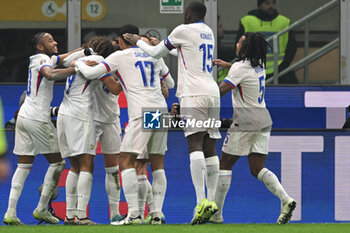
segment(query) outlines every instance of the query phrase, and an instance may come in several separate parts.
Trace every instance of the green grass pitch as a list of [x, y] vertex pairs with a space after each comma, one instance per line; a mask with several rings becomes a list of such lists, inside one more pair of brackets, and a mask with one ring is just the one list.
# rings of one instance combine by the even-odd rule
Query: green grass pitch
[[334, 232], [335, 233], [350, 232], [350, 223], [335, 223], [333, 224], [289, 224], [285, 225], [267, 224], [227, 224], [217, 225], [209, 224], [197, 226], [192, 226], [188, 224], [174, 224], [156, 225], [120, 226], [103, 225], [91, 226], [65, 226], [61, 225], [53, 226], [44, 225], [38, 226], [0, 226], [0, 232], [3, 233], [66, 233], [111, 233], [115, 232], [120, 233], [177, 233], [246, 233], [330, 233]]

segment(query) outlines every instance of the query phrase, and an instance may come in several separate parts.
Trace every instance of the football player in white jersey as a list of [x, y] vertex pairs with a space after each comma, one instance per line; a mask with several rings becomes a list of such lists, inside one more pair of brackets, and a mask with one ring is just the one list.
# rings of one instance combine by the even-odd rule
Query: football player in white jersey
[[[166, 40], [155, 46], [150, 46], [144, 42], [136, 35], [127, 34], [123, 36], [133, 44], [137, 44], [141, 49], [153, 57], [158, 58], [166, 55], [173, 49], [177, 48], [178, 60], [178, 84], [176, 96], [179, 98], [180, 106], [180, 114], [190, 120], [200, 121], [204, 122], [210, 120], [217, 122], [221, 125], [219, 121], [220, 103], [220, 95], [218, 86], [213, 77], [213, 53], [215, 45], [215, 39], [212, 30], [203, 22], [206, 12], [206, 8], [204, 4], [200, 2], [191, 2], [185, 10], [185, 24], [180, 25], [173, 30]], [[214, 201], [214, 197], [218, 178], [219, 164], [219, 160], [215, 150], [216, 139], [221, 138], [217, 124], [213, 127], [189, 127], [185, 128], [185, 134], [188, 144], [188, 148], [190, 156], [190, 165], [192, 181], [195, 188], [197, 204], [194, 210], [194, 216], [190, 224], [202, 224], [209, 220], [212, 214], [217, 211], [217, 207]], [[205, 193], [205, 181], [206, 179], [207, 199]]]
[[222, 155], [220, 161], [219, 179], [217, 189], [215, 196], [215, 201], [218, 205], [219, 211], [211, 217], [210, 222], [219, 223], [223, 223], [222, 210], [225, 198], [231, 183], [232, 167], [241, 156], [248, 155], [248, 161], [251, 173], [254, 176], [264, 183], [269, 191], [275, 195], [281, 200], [282, 208], [280, 215], [277, 221], [278, 224], [284, 224], [288, 223], [296, 206], [295, 200], [288, 196], [288, 195], [273, 172], [265, 168], [265, 160], [268, 153], [268, 146], [272, 122], [270, 115], [266, 107], [264, 98], [265, 92], [265, 79], [266, 75], [265, 68], [267, 46], [268, 45], [263, 36], [257, 33], [246, 33], [240, 39], [237, 45], [237, 55], [241, 60], [232, 64], [219, 60], [215, 60], [215, 64], [224, 67], [230, 68], [229, 72], [227, 76], [220, 85], [220, 92], [221, 96], [232, 90], [232, 95], [234, 112], [233, 121], [230, 128], [227, 133], [222, 149]]
[[100, 140], [101, 150], [104, 155], [104, 161], [106, 174], [105, 179], [105, 188], [108, 196], [110, 216], [110, 222], [121, 220], [122, 218], [119, 212], [120, 192], [119, 167], [119, 158], [121, 142], [120, 110], [118, 102], [119, 96], [113, 94], [103, 82], [98, 82], [98, 83], [94, 92], [93, 119], [95, 123], [96, 137], [96, 141]]
[[119, 212], [120, 192], [119, 167], [119, 158], [121, 142], [120, 110], [118, 103], [118, 96], [113, 94], [103, 82], [99, 82], [94, 93], [94, 102], [93, 106], [96, 135], [96, 141], [100, 140], [101, 150], [104, 155], [104, 161], [106, 174], [105, 181], [105, 187], [109, 202], [110, 218], [110, 222], [121, 220], [122, 218]]
[[[139, 211], [142, 218], [144, 217], [145, 207], [146, 202], [150, 210], [150, 211], [142, 223], [149, 224], [158, 224], [165, 223], [165, 218], [163, 214], [161, 214], [162, 218], [160, 219], [152, 219], [152, 215], [156, 212], [161, 212], [164, 200], [167, 184], [165, 177], [161, 174], [163, 174], [164, 170], [152, 170], [151, 166], [155, 195], [153, 195], [152, 186], [149, 181], [147, 177], [147, 168], [150, 160], [147, 152], [138, 155], [135, 165], [138, 181], [138, 189]], [[161, 87], [163, 96], [166, 98], [170, 95], [168, 89], [174, 88], [174, 81], [170, 73], [169, 69], [162, 58], [160, 58], [162, 65], [162, 73], [166, 75], [161, 76]], [[150, 39], [145, 35], [140, 35], [141, 39], [152, 46]]]
[[[89, 219], [86, 214], [86, 210], [91, 194], [92, 180], [92, 176], [94, 164], [94, 156], [96, 153], [96, 145], [97, 143], [95, 133], [94, 113], [93, 109], [95, 88], [100, 79], [109, 89], [112, 93], [117, 94], [122, 90], [121, 85], [115, 81], [113, 77], [109, 74], [102, 77], [98, 76], [91, 77], [87, 79], [82, 74], [78, 73], [67, 78], [64, 97], [59, 109], [57, 121], [58, 140], [61, 153], [63, 158], [69, 158], [71, 164], [71, 168], [68, 174], [66, 182], [66, 201], [67, 209], [65, 223], [67, 225], [73, 224], [86, 225], [92, 225], [96, 224]], [[97, 37], [92, 39], [88, 44], [98, 55], [92, 55], [77, 59], [81, 61], [89, 60], [98, 63], [110, 54], [115, 51], [115, 47], [110, 39], [106, 37]], [[77, 215], [77, 221], [73, 221]]]
[[[136, 157], [147, 149], [150, 155], [151, 164], [153, 160], [154, 170], [160, 169], [164, 170], [164, 155], [167, 148], [166, 144], [167, 140], [167, 133], [166, 129], [159, 130], [155, 129], [143, 129], [143, 112], [145, 108], [152, 109], [148, 116], [152, 117], [152, 122], [157, 120], [158, 123], [163, 112], [167, 112], [167, 106], [164, 98], [161, 93], [160, 80], [159, 76], [162, 75], [160, 61], [151, 57], [147, 54], [137, 47], [133, 47], [121, 36], [117, 38], [122, 51], [118, 51], [112, 54], [99, 64], [93, 67], [90, 67], [79, 61], [75, 62], [76, 70], [88, 78], [92, 76], [97, 76], [112, 72], [116, 73], [121, 83], [128, 102], [128, 107], [129, 123], [126, 129], [121, 147], [120, 160], [120, 167], [123, 184], [123, 189], [128, 205], [128, 214], [125, 218], [118, 222], [111, 222], [116, 225], [141, 224], [141, 218], [139, 214], [138, 199], [138, 187], [137, 176], [134, 164]], [[132, 25], [123, 25], [119, 33], [133, 33], [138, 34], [138, 28]], [[162, 216], [153, 216], [159, 218]], [[161, 176], [165, 176], [164, 172]]]
[[58, 146], [56, 130], [51, 121], [50, 111], [50, 106], [53, 95], [53, 88], [54, 80], [62, 79], [75, 73], [74, 67], [63, 69], [54, 69], [54, 67], [63, 61], [70, 53], [54, 56], [58, 53], [57, 44], [51, 34], [44, 32], [35, 34], [31, 41], [34, 51], [36, 54], [30, 57], [30, 61], [28, 73], [27, 95], [23, 104], [20, 109], [18, 116], [16, 125], [15, 144], [13, 153], [18, 155], [18, 165], [12, 179], [8, 208], [3, 220], [4, 224], [15, 225], [24, 225], [17, 216], [17, 203], [20, 196], [26, 179], [33, 165], [34, 159], [37, 154], [44, 154], [50, 165], [45, 176], [43, 188], [38, 206], [33, 212], [33, 216], [38, 219], [55, 225], [59, 220], [51, 215], [47, 210], [47, 206], [53, 191], [56, 187], [61, 173], [65, 166], [65, 162], [61, 157]]

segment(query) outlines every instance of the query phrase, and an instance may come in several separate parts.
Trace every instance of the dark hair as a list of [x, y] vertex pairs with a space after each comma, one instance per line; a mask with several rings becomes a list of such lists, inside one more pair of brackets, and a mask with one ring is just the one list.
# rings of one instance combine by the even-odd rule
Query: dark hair
[[36, 46], [37, 46], [40, 40], [47, 32], [38, 32], [40, 33], [35, 33], [37, 34], [33, 35], [30, 41], [31, 48], [33, 51], [34, 52], [38, 51], [37, 50]]
[[242, 46], [239, 51], [238, 56], [241, 59], [250, 61], [252, 67], [256, 67], [260, 66], [262, 68], [266, 67], [265, 66], [266, 62], [267, 46], [271, 47], [268, 43], [260, 33], [254, 33], [248, 32], [244, 34], [245, 38], [246, 39], [242, 42]]
[[123, 25], [120, 29], [118, 34], [119, 36], [126, 44], [131, 45], [129, 42], [124, 39], [123, 34], [128, 33], [135, 34], [139, 35], [139, 31], [138, 27], [135, 26], [130, 24], [125, 24], [127, 25]]
[[[257, 3], [258, 7], [266, 1], [267, 0], [258, 0]], [[276, 4], [276, 0], [274, 0], [274, 4]]]
[[193, 16], [194, 17], [200, 19], [204, 19], [204, 18], [206, 14], [207, 9], [205, 5], [201, 2], [191, 2], [188, 6], [187, 8], [190, 10]]
[[145, 34], [142, 34], [138, 36], [146, 38], [149, 40], [150, 40], [150, 37], [149, 36]]
[[87, 44], [87, 46], [93, 49], [95, 53], [104, 57], [105, 58], [109, 56], [112, 53], [116, 51], [116, 46], [115, 46], [110, 38], [105, 36], [97, 36], [90, 39], [90, 40]]
[[148, 41], [148, 43], [149, 41], [152, 45], [151, 40], [149, 36], [145, 34], [143, 34], [139, 35], [139, 36], [147, 39]]

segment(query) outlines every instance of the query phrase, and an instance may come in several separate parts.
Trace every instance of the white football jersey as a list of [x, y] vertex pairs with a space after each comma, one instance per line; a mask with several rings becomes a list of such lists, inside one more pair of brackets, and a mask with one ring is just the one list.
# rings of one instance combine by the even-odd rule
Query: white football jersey
[[109, 89], [105, 86], [103, 82], [99, 82], [95, 88], [93, 109], [94, 113], [93, 115], [94, 117], [94, 121], [96, 121], [104, 123], [113, 123], [117, 122], [120, 115], [120, 109], [118, 103], [118, 96], [115, 95], [111, 93]]
[[102, 62], [105, 66], [108, 72], [115, 72], [121, 83], [127, 99], [128, 109], [129, 121], [141, 117], [143, 113], [142, 108], [166, 108], [167, 106], [164, 98], [161, 92], [160, 79], [160, 75], [163, 75], [160, 61], [150, 56], [137, 47], [131, 47], [131, 48], [115, 52], [109, 56]]
[[[82, 74], [78, 73], [71, 76], [67, 78], [66, 82], [66, 86], [64, 94], [64, 97], [59, 109], [59, 114], [67, 115], [71, 117], [85, 121], [93, 121], [93, 111], [92, 106], [94, 102], [94, 97], [95, 87], [99, 81], [97, 76], [95, 80], [90, 80], [85, 78]], [[90, 60], [95, 61], [99, 63], [104, 59], [102, 56], [94, 55], [80, 58], [77, 60]]]
[[37, 54], [30, 57], [30, 61], [28, 71], [27, 90], [27, 94], [24, 102], [20, 109], [19, 116], [34, 120], [46, 122], [51, 122], [51, 115], [50, 106], [53, 96], [53, 87], [54, 81], [51, 81], [45, 78], [40, 72], [41, 69], [46, 66], [55, 67], [59, 61], [59, 56], [52, 56], [52, 58], [45, 54]]
[[209, 96], [220, 97], [219, 89], [217, 84], [213, 77], [213, 57], [215, 46], [215, 39], [211, 28], [202, 22], [197, 22], [199, 23], [185, 24], [180, 25], [175, 28], [164, 42], [166, 46], [169, 50], [177, 48], [178, 58], [178, 83], [176, 96], [180, 98], [186, 96], [211, 95]]
[[265, 80], [266, 74], [265, 69], [258, 67], [253, 68], [248, 60], [235, 62], [231, 67], [227, 76], [223, 81], [229, 84], [233, 88], [232, 93], [232, 99], [234, 111], [233, 122], [237, 124], [240, 128], [249, 130], [260, 129], [272, 125], [272, 121], [269, 112], [266, 108], [264, 97], [265, 93]]

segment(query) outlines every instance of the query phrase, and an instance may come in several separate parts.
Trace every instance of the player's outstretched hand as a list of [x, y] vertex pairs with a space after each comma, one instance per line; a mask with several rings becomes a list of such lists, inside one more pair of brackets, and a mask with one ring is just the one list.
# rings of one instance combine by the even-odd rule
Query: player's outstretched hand
[[215, 59], [213, 62], [213, 64], [219, 66], [219, 67], [230, 68], [232, 64], [228, 62], [224, 61], [220, 59]]
[[160, 42], [157, 38], [153, 37], [150, 37], [150, 42], [155, 46], [159, 44]]
[[135, 46], [138, 40], [140, 40], [140, 36], [136, 34], [124, 33], [126, 34], [123, 34], [124, 39], [128, 41], [131, 45]]

